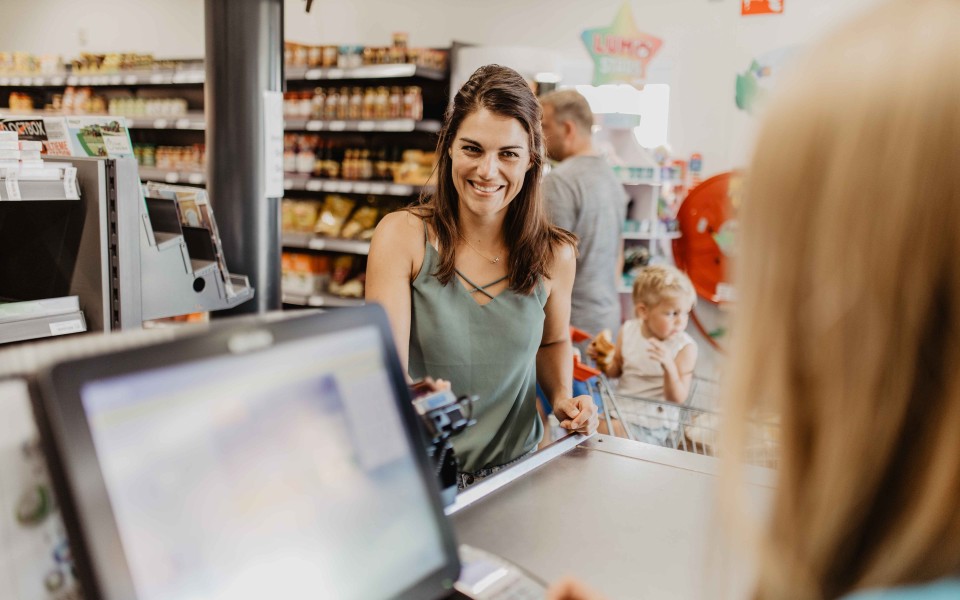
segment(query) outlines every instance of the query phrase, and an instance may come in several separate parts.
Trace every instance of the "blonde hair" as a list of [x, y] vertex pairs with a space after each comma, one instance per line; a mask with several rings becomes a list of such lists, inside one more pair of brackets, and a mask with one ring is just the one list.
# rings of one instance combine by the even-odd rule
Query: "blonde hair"
[[632, 298], [635, 305], [642, 304], [648, 307], [656, 306], [666, 298], [677, 299], [683, 302], [689, 302], [692, 309], [696, 297], [694, 289], [688, 277], [682, 272], [674, 267], [663, 265], [651, 265], [641, 270], [634, 282], [632, 292]]
[[569, 121], [574, 123], [580, 131], [588, 136], [591, 136], [594, 117], [591, 108], [585, 97], [574, 89], [566, 89], [550, 92], [540, 97], [541, 104], [553, 106], [554, 118], [556, 122]]
[[[954, 0], [893, 0], [853, 22], [816, 47], [794, 71], [797, 76], [771, 105], [756, 147], [740, 217], [742, 237], [737, 269], [738, 301], [725, 399], [730, 414], [727, 459], [742, 457], [747, 443], [746, 419], [758, 411], [773, 410], [781, 419], [781, 452], [776, 491], [759, 558], [756, 599], [816, 599], [837, 597], [856, 589], [921, 582], [960, 572], [960, 195], [960, 36], [956, 35], [960, 3]], [[728, 459], [726, 476], [740, 468]]]

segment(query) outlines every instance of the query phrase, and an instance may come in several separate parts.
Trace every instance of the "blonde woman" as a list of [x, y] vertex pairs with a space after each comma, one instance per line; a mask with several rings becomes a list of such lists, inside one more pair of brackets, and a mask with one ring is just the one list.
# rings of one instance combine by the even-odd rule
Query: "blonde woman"
[[[899, 0], [887, 3], [843, 28], [813, 50], [771, 107], [757, 145], [741, 217], [742, 240], [737, 280], [740, 299], [726, 396], [732, 416], [727, 459], [735, 458], [747, 445], [746, 417], [768, 410], [781, 416], [782, 434], [778, 484], [759, 547], [754, 599], [960, 599], [960, 78], [960, 3], [956, 0]], [[566, 582], [556, 587], [551, 598], [591, 598]]]

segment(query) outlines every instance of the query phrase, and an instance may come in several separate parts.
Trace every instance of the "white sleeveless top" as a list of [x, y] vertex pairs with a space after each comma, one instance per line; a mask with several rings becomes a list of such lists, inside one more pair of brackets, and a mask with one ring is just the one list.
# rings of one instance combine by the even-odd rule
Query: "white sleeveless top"
[[[622, 396], [632, 396], [654, 400], [665, 401], [663, 366], [648, 355], [649, 341], [642, 335], [642, 322], [638, 319], [631, 319], [624, 323], [620, 340], [623, 362], [622, 371], [617, 388], [618, 398], [626, 420], [649, 428], [666, 427], [676, 429], [679, 424], [679, 409], [660, 406], [638, 400], [632, 401], [628, 398], [619, 399]], [[695, 342], [692, 337], [685, 332], [681, 332], [663, 341], [669, 357], [675, 358], [684, 347]]]

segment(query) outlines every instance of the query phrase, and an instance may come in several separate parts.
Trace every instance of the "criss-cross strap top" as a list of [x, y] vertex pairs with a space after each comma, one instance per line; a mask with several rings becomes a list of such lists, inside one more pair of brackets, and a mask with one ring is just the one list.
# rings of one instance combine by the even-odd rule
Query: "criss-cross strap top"
[[479, 285], [475, 283], [463, 273], [459, 269], [455, 269], [456, 274], [472, 287], [474, 288], [467, 291], [471, 294], [478, 292], [482, 293], [492, 300], [495, 298], [492, 294], [488, 292], [486, 288], [489, 288], [507, 279], [509, 275], [505, 275], [491, 282], [484, 285]]
[[[411, 284], [411, 315], [409, 353], [409, 373], [414, 379], [428, 376], [450, 380], [454, 393], [479, 396], [473, 412], [477, 423], [452, 439], [462, 472], [473, 472], [485, 467], [505, 464], [535, 448], [542, 435], [542, 426], [537, 416], [535, 400], [536, 354], [542, 339], [547, 294], [542, 284], [538, 284], [531, 294], [521, 294], [507, 287], [494, 296], [488, 289], [506, 278], [483, 285], [477, 285], [461, 273], [457, 273], [472, 289], [454, 279], [443, 285], [436, 276], [440, 255], [427, 236], [425, 223], [425, 249], [423, 265]], [[475, 292], [485, 294], [491, 301], [481, 305], [474, 299]]]

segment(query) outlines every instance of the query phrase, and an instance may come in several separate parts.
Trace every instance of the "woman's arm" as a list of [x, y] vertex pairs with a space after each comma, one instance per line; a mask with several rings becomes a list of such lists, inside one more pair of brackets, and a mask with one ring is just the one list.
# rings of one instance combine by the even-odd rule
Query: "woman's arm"
[[663, 368], [664, 378], [664, 396], [667, 401], [681, 404], [685, 402], [689, 394], [695, 364], [697, 359], [698, 349], [696, 343], [690, 343], [683, 347], [674, 359], [669, 358], [666, 354], [663, 344], [656, 340], [650, 339], [650, 356], [660, 362]]
[[365, 301], [380, 303], [387, 313], [402, 367], [407, 374], [411, 313], [411, 283], [422, 265], [424, 250], [424, 232], [422, 220], [408, 211], [398, 211], [385, 216], [377, 226], [371, 242], [366, 271]]
[[576, 258], [573, 246], [565, 245], [557, 249], [551, 271], [549, 294], [545, 307], [545, 317], [542, 341], [536, 357], [537, 379], [562, 426], [567, 429], [584, 433], [594, 433], [598, 423], [595, 404], [590, 396], [572, 397], [572, 347], [569, 332], [572, 289], [576, 268]]

